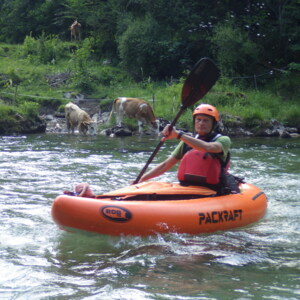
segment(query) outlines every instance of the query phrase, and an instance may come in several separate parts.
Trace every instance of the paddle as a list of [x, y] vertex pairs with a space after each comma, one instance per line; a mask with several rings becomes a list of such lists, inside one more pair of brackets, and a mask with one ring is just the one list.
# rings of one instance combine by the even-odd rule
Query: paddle
[[[182, 104], [179, 111], [170, 125], [169, 130], [171, 131], [174, 126], [181, 115], [185, 110], [185, 109], [194, 104], [199, 100], [203, 98], [204, 96], [216, 82], [219, 76], [219, 71], [216, 65], [211, 59], [207, 58], [202, 58], [196, 63], [190, 72], [184, 83], [182, 90], [181, 97], [181, 102]], [[161, 140], [143, 168], [138, 176], [133, 183], [134, 184], [138, 183], [141, 178], [163, 144], [165, 141]]]

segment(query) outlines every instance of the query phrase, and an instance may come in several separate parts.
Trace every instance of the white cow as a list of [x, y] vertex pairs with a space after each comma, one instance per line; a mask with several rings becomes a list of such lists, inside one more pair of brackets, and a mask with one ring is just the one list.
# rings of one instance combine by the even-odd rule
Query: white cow
[[88, 131], [90, 135], [91, 134], [96, 134], [96, 122], [92, 120], [88, 114], [83, 110], [73, 103], [69, 102], [65, 107], [65, 116], [67, 125], [68, 133], [70, 133], [70, 131], [74, 134], [75, 127], [79, 129], [79, 133], [86, 135]]
[[143, 133], [143, 124], [150, 125], [151, 130], [158, 134], [159, 132], [159, 120], [157, 120], [149, 103], [143, 100], [138, 98], [133, 98], [119, 97], [114, 100], [111, 112], [108, 121], [109, 123], [111, 119], [114, 112], [117, 119], [117, 124], [121, 126], [124, 115], [129, 118], [134, 118], [138, 120], [139, 133]]

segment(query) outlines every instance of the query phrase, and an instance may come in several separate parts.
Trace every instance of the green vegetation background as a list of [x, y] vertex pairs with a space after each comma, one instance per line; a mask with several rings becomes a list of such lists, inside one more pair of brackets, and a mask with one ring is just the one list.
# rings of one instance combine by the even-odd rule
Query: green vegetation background
[[[145, 1], [141, 0], [129, 1], [78, 1], [74, 0], [56, 1], [2, 0], [0, 7], [0, 126], [13, 126], [15, 118], [35, 118], [40, 108], [46, 106], [60, 110], [67, 101], [63, 96], [63, 92], [84, 93], [87, 97], [103, 99], [99, 102], [105, 110], [116, 96], [141, 97], [147, 100], [154, 98], [154, 109], [157, 117], [171, 120], [179, 109], [182, 84], [186, 75], [195, 62], [202, 57], [207, 56], [215, 60], [221, 71], [222, 77], [203, 100], [217, 106], [220, 111], [229, 115], [241, 117], [247, 125], [256, 125], [276, 119], [285, 125], [299, 127], [300, 121], [299, 93], [300, 89], [300, 33], [298, 24], [300, 19], [300, 4], [298, 0], [277, 1], [247, 1], [247, 6], [241, 1], [218, 1], [218, 6], [212, 1], [208, 3], [203, 1], [177, 0], [166, 2], [161, 0]], [[70, 42], [69, 26], [77, 18], [82, 25], [82, 40]], [[188, 128], [190, 124], [189, 111], [180, 120], [181, 125]]]

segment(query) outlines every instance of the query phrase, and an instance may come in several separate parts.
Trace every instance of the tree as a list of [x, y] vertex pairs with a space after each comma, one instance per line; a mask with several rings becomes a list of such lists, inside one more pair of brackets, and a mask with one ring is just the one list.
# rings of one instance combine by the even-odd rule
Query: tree
[[150, 76], [156, 79], [161, 79], [171, 75], [178, 75], [180, 70], [181, 48], [182, 44], [178, 41], [172, 41], [171, 37], [166, 33], [162, 33], [159, 24], [150, 16], [148, 14], [144, 20], [133, 20], [124, 33], [120, 37], [118, 41], [120, 58], [124, 67], [135, 79], [140, 80]]
[[76, 17], [82, 25], [83, 38], [89, 38], [94, 56], [97, 60], [108, 59], [117, 65], [121, 60], [123, 66], [138, 79], [144, 76], [152, 76], [159, 79], [169, 76], [179, 76], [185, 70], [191, 67], [200, 58], [206, 56], [219, 60], [225, 73], [233, 75], [238, 74], [260, 73], [267, 69], [287, 67], [291, 63], [299, 63], [300, 51], [300, 0], [264, 0], [258, 1], [222, 0], [210, 1], [188, 0], [174, 0], [170, 1], [160, 0], [66, 0], [1, 0], [0, 5], [0, 40], [4, 42], [22, 43], [27, 35], [36, 38], [54, 34], [65, 40], [69, 40], [70, 34], [69, 27]]
[[56, 26], [54, 20], [55, 12], [60, 6], [60, 0], [54, 0], [50, 1], [40, 0], [35, 1], [27, 0], [2, 0], [0, 4], [0, 38], [8, 42], [15, 43], [23, 42], [26, 36], [31, 34], [34, 36], [40, 35], [44, 32], [47, 34], [57, 34], [60, 30], [58, 26]]
[[260, 47], [249, 39], [246, 33], [239, 28], [234, 26], [232, 22], [222, 22], [215, 27], [211, 38], [213, 50], [217, 61], [223, 75], [232, 77], [238, 75], [247, 75], [251, 74], [255, 71], [255, 67], [259, 60]]

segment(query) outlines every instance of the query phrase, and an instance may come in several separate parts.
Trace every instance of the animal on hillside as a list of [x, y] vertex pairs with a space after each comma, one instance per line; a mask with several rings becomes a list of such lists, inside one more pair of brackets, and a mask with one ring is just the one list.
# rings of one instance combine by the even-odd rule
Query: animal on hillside
[[74, 38], [74, 40], [79, 40], [80, 42], [81, 38], [81, 24], [77, 21], [79, 20], [75, 20], [70, 27], [71, 35], [71, 42]]
[[67, 126], [68, 133], [72, 132], [73, 135], [76, 128], [78, 128], [79, 133], [86, 135], [89, 131], [89, 134], [96, 134], [96, 122], [91, 119], [87, 112], [86, 112], [70, 101], [65, 107], [65, 115]]
[[108, 121], [109, 123], [111, 119], [114, 112], [116, 115], [117, 123], [120, 127], [124, 116], [130, 118], [134, 118], [138, 120], [139, 133], [143, 133], [143, 125], [146, 124], [151, 128], [151, 130], [157, 134], [159, 133], [159, 120], [157, 120], [151, 107], [149, 103], [144, 100], [137, 98], [133, 98], [119, 97], [114, 100]]

